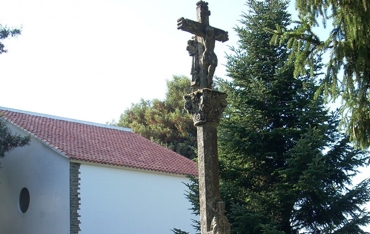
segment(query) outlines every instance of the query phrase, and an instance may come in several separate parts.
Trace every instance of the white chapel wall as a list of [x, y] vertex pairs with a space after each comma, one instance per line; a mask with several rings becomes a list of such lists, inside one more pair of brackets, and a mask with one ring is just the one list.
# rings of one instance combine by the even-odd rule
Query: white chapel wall
[[199, 218], [191, 214], [190, 208], [190, 204], [184, 195], [186, 187], [182, 182], [188, 182], [188, 179], [182, 176], [175, 176], [136, 170], [128, 170], [110, 167], [81, 164], [80, 171], [81, 184], [80, 189], [81, 204], [79, 213], [81, 222], [80, 226], [82, 234], [100, 233], [119, 234], [125, 233], [132, 234], [170, 234], [172, 228], [178, 228], [193, 233], [192, 220]]
[[[69, 161], [49, 148], [49, 147], [32, 137], [30, 145], [25, 147], [17, 148], [6, 154], [5, 158], [0, 159], [1, 166], [0, 171], [0, 233], [13, 234], [65, 234], [69, 232]], [[28, 210], [24, 213], [21, 212], [18, 204], [20, 192], [24, 187], [29, 190], [30, 198], [30, 202]], [[11, 131], [23, 134], [23, 131], [19, 130], [15, 126], [10, 126]]]

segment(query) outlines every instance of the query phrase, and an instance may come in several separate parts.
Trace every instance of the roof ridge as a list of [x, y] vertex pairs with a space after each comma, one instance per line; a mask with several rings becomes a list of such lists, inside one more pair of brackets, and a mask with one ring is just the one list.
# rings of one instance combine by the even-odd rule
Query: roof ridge
[[125, 131], [129, 132], [133, 132], [132, 129], [118, 126], [114, 125], [110, 125], [106, 124], [96, 123], [88, 121], [81, 120], [64, 117], [46, 114], [42, 114], [42, 113], [28, 111], [16, 109], [5, 107], [0, 106], [0, 110], [2, 110], [20, 113], [30, 115], [42, 117], [51, 119], [60, 120], [64, 121], [77, 123], [82, 124], [90, 125], [98, 127], [108, 128], [112, 129]]

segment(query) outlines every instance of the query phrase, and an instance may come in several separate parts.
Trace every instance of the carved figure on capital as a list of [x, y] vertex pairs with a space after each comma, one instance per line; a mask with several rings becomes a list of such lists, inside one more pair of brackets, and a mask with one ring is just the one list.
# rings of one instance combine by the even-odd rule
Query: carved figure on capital
[[210, 232], [209, 230], [207, 234], [230, 234], [231, 232], [231, 230], [230, 225], [226, 216], [224, 215], [225, 211], [225, 205], [223, 201], [218, 201], [216, 204], [216, 208], [214, 211], [215, 213], [210, 226]]
[[185, 109], [188, 113], [192, 115], [195, 126], [199, 126], [206, 123], [210, 123], [219, 124], [222, 112], [223, 112], [227, 105], [226, 98], [228, 94], [208, 89], [201, 89], [189, 94], [184, 96], [185, 102]]

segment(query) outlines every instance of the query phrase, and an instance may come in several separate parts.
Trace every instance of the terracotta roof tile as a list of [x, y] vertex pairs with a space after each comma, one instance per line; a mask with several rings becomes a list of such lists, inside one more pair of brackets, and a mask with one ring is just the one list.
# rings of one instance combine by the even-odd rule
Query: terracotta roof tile
[[5, 119], [11, 123], [18, 126], [46, 143], [72, 160], [76, 160], [104, 164], [156, 171], [168, 173], [186, 175], [186, 174], [197, 175], [197, 167], [196, 163], [139, 135], [127, 130], [128, 129], [90, 123], [84, 123], [80, 121], [70, 120], [38, 114], [0, 108], [0, 115]]

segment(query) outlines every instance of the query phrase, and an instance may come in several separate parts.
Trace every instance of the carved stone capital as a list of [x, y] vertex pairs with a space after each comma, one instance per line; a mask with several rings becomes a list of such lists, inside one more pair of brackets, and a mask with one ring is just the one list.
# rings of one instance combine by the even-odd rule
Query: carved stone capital
[[227, 94], [209, 89], [205, 88], [206, 89], [200, 89], [194, 92], [184, 96], [185, 102], [185, 109], [188, 113], [192, 115], [195, 126], [199, 126], [208, 123], [219, 124], [220, 119], [223, 112], [227, 105], [227, 101], [226, 100]]

